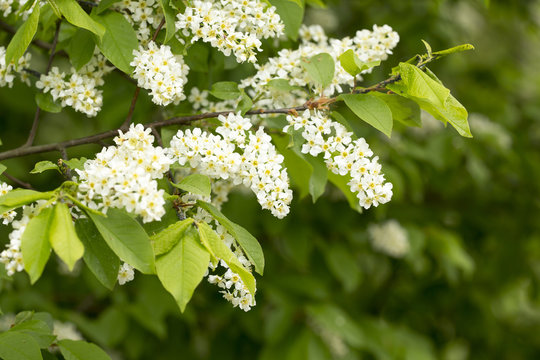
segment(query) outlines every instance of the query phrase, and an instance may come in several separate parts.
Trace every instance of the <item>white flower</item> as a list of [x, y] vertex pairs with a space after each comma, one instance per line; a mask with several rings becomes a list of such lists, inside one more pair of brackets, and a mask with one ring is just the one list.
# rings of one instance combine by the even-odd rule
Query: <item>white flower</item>
[[164, 191], [158, 188], [156, 180], [162, 178], [164, 173], [168, 171], [173, 161], [162, 147], [153, 147], [154, 138], [150, 133], [151, 129], [145, 129], [142, 124], [132, 125], [127, 133], [119, 132], [119, 136], [114, 139], [117, 145], [105, 148], [97, 154], [95, 159], [86, 161], [83, 170], [77, 170], [80, 182], [78, 195], [81, 201], [90, 207], [106, 212], [109, 207], [123, 208], [127, 211], [141, 216], [144, 222], [159, 220], [165, 214], [164, 203]]
[[134, 271], [133, 267], [126, 263], [123, 263], [120, 268], [118, 274], [118, 281], [119, 285], [123, 285], [128, 282], [132, 281], [134, 278]]
[[182, 31], [185, 36], [192, 35], [192, 42], [201, 39], [222, 52], [227, 56], [234, 54], [238, 62], [256, 62], [255, 52], [260, 51], [261, 39], [281, 36], [284, 30], [284, 26], [275, 8], [257, 0], [222, 0], [206, 1], [194, 0], [191, 5], [187, 7], [183, 14], [177, 14], [176, 28]]
[[68, 322], [61, 322], [56, 319], [53, 323], [53, 334], [57, 336], [57, 340], [65, 340], [63, 339], [79, 341], [83, 339], [82, 335], [77, 331], [75, 324]]
[[368, 227], [368, 230], [374, 249], [393, 257], [398, 258], [404, 257], [409, 251], [410, 247], [406, 230], [395, 220], [389, 220], [384, 223], [379, 225], [373, 224]]
[[[13, 82], [15, 78], [15, 74], [19, 73], [21, 80], [28, 85], [30, 85], [29, 79], [27, 75], [23, 70], [29, 67], [29, 63], [31, 59], [31, 54], [28, 52], [17, 60], [18, 59], [14, 59], [10, 64], [6, 64], [5, 58], [6, 52], [6, 48], [0, 46], [0, 87], [7, 86], [11, 88], [13, 86]], [[0, 11], [2, 11], [1, 4], [0, 2]]]
[[175, 56], [171, 51], [170, 47], [165, 45], [158, 46], [153, 42], [149, 42], [147, 51], [141, 46], [138, 51], [134, 49], [134, 60], [130, 65], [135, 67], [133, 77], [138, 81], [138, 86], [150, 90], [152, 97], [152, 101], [157, 104], [165, 106], [171, 103], [177, 104], [186, 98], [185, 94], [183, 93], [184, 85], [187, 81], [187, 75], [189, 71], [189, 67], [185, 64], [182, 56]]

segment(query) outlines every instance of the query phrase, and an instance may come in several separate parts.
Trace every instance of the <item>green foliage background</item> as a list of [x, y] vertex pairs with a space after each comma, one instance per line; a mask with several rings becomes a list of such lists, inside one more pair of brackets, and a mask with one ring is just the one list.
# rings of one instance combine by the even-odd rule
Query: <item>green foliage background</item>
[[[62, 275], [57, 262], [50, 262], [43, 277], [31, 288], [26, 274], [0, 280], [0, 306], [5, 313], [31, 309], [50, 312], [57, 319], [74, 322], [85, 337], [124, 359], [440, 359], [534, 359], [540, 357], [540, 297], [539, 293], [540, 267], [539, 184], [540, 170], [540, 67], [540, 2], [531, 0], [486, 2], [478, 0], [329, 0], [328, 10], [308, 9], [305, 21], [326, 24], [329, 34], [336, 37], [351, 35], [357, 30], [387, 23], [401, 35], [401, 42], [381, 70], [365, 78], [367, 85], [383, 79], [394, 65], [424, 51], [421, 38], [437, 50], [463, 43], [474, 43], [476, 51], [446, 57], [430, 67], [469, 111], [474, 139], [461, 138], [452, 128], [424, 130], [397, 128], [390, 140], [363, 124], [358, 129], [381, 159], [383, 170], [394, 184], [394, 198], [390, 203], [360, 214], [354, 212], [331, 186], [315, 205], [309, 197], [294, 200], [290, 216], [280, 222], [261, 210], [253, 197], [235, 193], [223, 212], [248, 229], [261, 241], [267, 261], [264, 277], [258, 277], [257, 307], [247, 313], [232, 308], [210, 284], [201, 284], [182, 316], [172, 298], [155, 279], [137, 273], [136, 280], [109, 293], [84, 266], [78, 276]], [[46, 143], [83, 136], [119, 126], [126, 114], [135, 86], [113, 73], [105, 86], [103, 111], [94, 119], [83, 119], [69, 111], [44, 116], [36, 143]], [[5, 150], [25, 142], [35, 109], [32, 91], [19, 83], [12, 89], [0, 88], [0, 136]], [[412, 252], [400, 261], [373, 251], [366, 233], [368, 224], [397, 219], [408, 231]], [[230, 68], [230, 63], [212, 52], [207, 71], [191, 73], [190, 82], [204, 88], [216, 80], [234, 79], [250, 70], [243, 67]], [[48, 191], [62, 181], [51, 172], [28, 176], [35, 162], [46, 158], [42, 155], [3, 162], [11, 173]], [[498, 136], [475, 134], [475, 114], [482, 114], [501, 126], [512, 144], [502, 145]], [[144, 123], [159, 116], [145, 95], [137, 105], [135, 120]], [[70, 157], [89, 155], [100, 148], [94, 145], [69, 150]], [[0, 40], [4, 45], [9, 38], [1, 33]]]

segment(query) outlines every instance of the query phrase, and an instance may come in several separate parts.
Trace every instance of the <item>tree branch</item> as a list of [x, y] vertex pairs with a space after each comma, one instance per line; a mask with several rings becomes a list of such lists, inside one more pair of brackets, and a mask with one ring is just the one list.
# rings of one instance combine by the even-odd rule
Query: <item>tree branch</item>
[[20, 186], [21, 187], [28, 189], [33, 189], [32, 185], [29, 184], [24, 182], [13, 176], [5, 172], [4, 172], [0, 175], [2, 175], [5, 177], [10, 181]]

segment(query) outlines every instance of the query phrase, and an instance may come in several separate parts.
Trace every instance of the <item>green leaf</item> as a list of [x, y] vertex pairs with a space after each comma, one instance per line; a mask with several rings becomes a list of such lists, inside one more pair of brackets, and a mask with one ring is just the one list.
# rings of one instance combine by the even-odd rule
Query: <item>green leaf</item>
[[7, 168], [5, 165], [1, 164], [0, 165], [0, 176]]
[[32, 171], [29, 172], [32, 174], [41, 173], [44, 171], [51, 170], [55, 170], [60, 171], [57, 164], [52, 163], [54, 162], [48, 161], [41, 161], [37, 163]]
[[170, 292], [177, 302], [182, 312], [191, 298], [195, 289], [203, 278], [208, 268], [210, 256], [206, 249], [201, 245], [197, 231], [191, 227], [173, 248], [167, 253], [157, 258], [156, 265], [157, 275], [166, 290]]
[[91, 60], [94, 54], [95, 46], [94, 37], [93, 39], [92, 33], [84, 29], [79, 28], [75, 33], [71, 39], [68, 46], [65, 48], [68, 54], [72, 65], [78, 71]]
[[87, 211], [87, 214], [92, 220], [100, 233], [111, 249], [115, 252], [118, 257], [143, 273], [147, 274], [151, 274], [155, 273], [154, 255], [150, 240], [148, 236], [140, 224], [134, 219], [122, 211], [111, 207], [107, 212], [107, 217], [99, 216]]
[[253, 107], [253, 102], [251, 98], [246, 94], [244, 90], [242, 90], [241, 93], [241, 98], [239, 102], [237, 107], [237, 111], [239, 111], [242, 116]]
[[53, 207], [49, 207], [41, 210], [41, 212], [30, 220], [25, 229], [21, 239], [21, 251], [25, 270], [29, 274], [32, 285], [39, 279], [49, 258], [51, 249], [49, 239], [50, 228], [53, 216]]
[[5, 58], [5, 62], [7, 65], [13, 62], [17, 63], [19, 59], [24, 53], [30, 44], [35, 34], [36, 34], [39, 22], [40, 12], [40, 6], [35, 6], [32, 11], [28, 18], [19, 28], [11, 40], [6, 50]]
[[398, 121], [402, 123], [407, 126], [421, 127], [421, 113], [419, 105], [413, 101], [404, 97], [398, 95], [392, 94], [388, 94], [375, 92], [370, 95], [375, 96], [382, 100], [387, 104], [390, 109], [392, 113], [392, 117], [394, 121]]
[[102, 38], [95, 39], [97, 45], [105, 57], [115, 66], [126, 74], [131, 74], [133, 70], [130, 64], [134, 58], [133, 51], [138, 49], [139, 44], [136, 33], [131, 25], [122, 14], [115, 12], [109, 12], [104, 15], [98, 16], [98, 14], [93, 18], [104, 27], [106, 31]]
[[197, 201], [197, 205], [199, 206], [208, 212], [234, 237], [248, 258], [254, 265], [256, 272], [262, 275], [264, 271], [264, 255], [261, 247], [256, 238], [251, 235], [248, 231], [239, 225], [231, 221], [213, 205], [209, 203], [201, 201]]
[[386, 103], [378, 98], [370, 94], [344, 94], [339, 96], [339, 98], [344, 100], [347, 106], [359, 117], [366, 122], [385, 134], [389, 137], [391, 136], [392, 128], [393, 124], [392, 119], [392, 112]]
[[236, 82], [218, 82], [213, 84], [210, 93], [217, 98], [223, 100], [234, 100], [240, 97], [241, 93]]
[[112, 6], [116, 3], [122, 1], [120, 0], [101, 0], [98, 5], [95, 11], [98, 15], [100, 14]]
[[94, 344], [83, 341], [78, 341], [65, 339], [58, 341], [58, 345], [62, 354], [66, 360], [111, 360], [107, 353]]
[[52, 247], [56, 253], [67, 265], [70, 271], [72, 271], [75, 264], [84, 255], [84, 246], [77, 235], [70, 211], [65, 203], [59, 202], [54, 206], [53, 217], [50, 227], [49, 234], [49, 239]]
[[55, 5], [66, 19], [70, 23], [76, 27], [85, 29], [90, 31], [96, 35], [101, 38], [105, 33], [105, 28], [89, 16], [80, 6], [75, 0], [51, 0], [51, 3]]
[[205, 197], [209, 197], [211, 192], [211, 184], [210, 180], [207, 176], [199, 174], [193, 174], [184, 178], [178, 183], [171, 183], [175, 187], [193, 194], [200, 195]]
[[53, 197], [53, 192], [40, 192], [32, 190], [24, 189], [15, 189], [0, 197], [0, 214], [8, 211], [39, 200], [47, 200]]
[[233, 272], [238, 274], [250, 292], [254, 297], [256, 289], [256, 284], [253, 276], [250, 271], [243, 267], [237, 257], [229, 248], [225, 243], [207, 223], [198, 223], [199, 234], [202, 242], [210, 247], [217, 258], [222, 259], [229, 267]]
[[292, 183], [300, 192], [300, 198], [303, 198], [309, 194], [309, 187], [311, 175], [313, 172], [313, 166], [305, 160], [303, 156], [298, 155], [294, 150], [288, 147], [289, 142], [286, 136], [272, 135], [272, 141], [278, 150], [284, 157], [284, 164], [290, 177]]
[[170, 251], [180, 240], [183, 236], [185, 232], [193, 222], [193, 218], [189, 218], [184, 220], [176, 222], [165, 229], [154, 235], [150, 237], [155, 255], [157, 256], [162, 255]]
[[[417, 67], [413, 65], [405, 63], [399, 63], [398, 70], [402, 80], [397, 84], [402, 83], [406, 90], [406, 96], [418, 102], [428, 103], [438, 107], [443, 108], [446, 101], [450, 94], [450, 91], [441, 84], [433, 79]], [[395, 84], [389, 84], [387, 87], [392, 90]]]
[[58, 113], [62, 110], [62, 106], [54, 101], [50, 93], [45, 94], [43, 93], [37, 93], [35, 96], [35, 100], [40, 109], [52, 113]]
[[432, 55], [437, 56], [443, 56], [451, 54], [475, 49], [473, 45], [471, 44], [461, 44], [463, 45], [456, 46], [445, 50], [434, 52], [433, 51]]
[[304, 59], [300, 62], [304, 68], [308, 73], [311, 78], [316, 84], [320, 85], [323, 89], [332, 83], [334, 77], [335, 71], [335, 63], [331, 55], [324, 53], [319, 54], [315, 55], [308, 59]]
[[32, 315], [32, 318], [28, 320], [18, 324], [12, 327], [9, 331], [14, 331], [28, 335], [32, 336], [32, 337], [37, 343], [40, 348], [46, 348], [51, 345], [54, 340], [55, 340], [56, 336], [52, 334], [52, 330], [45, 321], [39, 319]]
[[88, 159], [84, 157], [80, 157], [82, 158], [72, 158], [68, 160], [62, 160], [64, 164], [65, 164], [71, 169], [77, 169], [81, 170], [84, 168], [84, 164]]
[[295, 40], [298, 38], [298, 32], [303, 21], [304, 13], [304, 8], [302, 2], [297, 0], [269, 0], [270, 4], [276, 7], [276, 12], [280, 17], [285, 26], [285, 33], [290, 39]]
[[165, 18], [166, 33], [164, 43], [165, 44], [173, 37], [176, 31], [175, 21], [176, 13], [174, 9], [170, 5], [170, 0], [160, 0], [160, 4]]
[[380, 61], [374, 61], [365, 63], [361, 61], [357, 56], [351, 48], [345, 52], [339, 57], [340, 63], [344, 70], [354, 77], [362, 72], [366, 70], [374, 67], [380, 65]]
[[85, 248], [83, 257], [84, 261], [91, 271], [102, 284], [107, 288], [112, 290], [117, 280], [120, 264], [120, 260], [107, 244], [93, 223], [88, 219], [78, 219], [75, 224], [76, 231]]
[[0, 334], [0, 358], [7, 360], [42, 360], [42, 358], [39, 345], [32, 336], [19, 332], [14, 332], [8, 331]]

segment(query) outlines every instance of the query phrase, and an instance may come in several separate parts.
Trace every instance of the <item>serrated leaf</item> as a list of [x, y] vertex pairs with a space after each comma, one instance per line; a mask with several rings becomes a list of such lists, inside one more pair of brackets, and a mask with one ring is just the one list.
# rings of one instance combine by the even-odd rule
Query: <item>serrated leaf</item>
[[193, 218], [189, 218], [184, 220], [176, 222], [158, 233], [150, 237], [155, 255], [157, 256], [162, 255], [170, 251], [180, 240], [183, 236], [185, 232], [193, 222]]
[[392, 119], [392, 112], [386, 103], [378, 98], [370, 94], [345, 94], [338, 97], [344, 100], [346, 104], [357, 116], [389, 137], [391, 136], [393, 124]]
[[302, 87], [296, 86], [291, 85], [288, 80], [284, 79], [271, 79], [265, 86], [269, 87], [273, 89], [285, 92], [289, 92], [295, 90], [304, 90]]
[[[95, 46], [94, 37], [93, 39], [92, 33], [84, 29], [79, 28], [75, 33], [71, 39], [68, 46], [65, 48], [68, 54], [72, 65], [78, 71], [91, 60], [94, 54]], [[100, 5], [103, 3], [101, 1]]]
[[131, 25], [122, 14], [115, 12], [109, 12], [103, 15], [95, 15], [94, 19], [103, 26], [106, 30], [101, 39], [96, 39], [96, 43], [103, 54], [112, 64], [125, 73], [130, 75], [133, 70], [130, 64], [134, 58], [133, 51], [138, 49], [139, 44], [136, 33]]
[[36, 164], [34, 168], [30, 173], [33, 174], [41, 173], [44, 171], [51, 170], [55, 170], [60, 171], [57, 164], [52, 163], [54, 162], [48, 161], [41, 161], [37, 163]]
[[94, 344], [83, 341], [78, 341], [65, 339], [58, 341], [58, 346], [62, 354], [66, 360], [111, 360], [107, 353]]
[[276, 7], [276, 12], [280, 17], [285, 26], [285, 33], [290, 39], [295, 40], [298, 38], [298, 32], [303, 21], [304, 13], [304, 8], [302, 3], [298, 0], [269, 0], [270, 4]]
[[261, 247], [256, 238], [251, 235], [248, 231], [239, 225], [231, 221], [213, 205], [209, 203], [201, 201], [197, 201], [197, 205], [204, 209], [214, 217], [237, 241], [248, 258], [254, 265], [256, 272], [262, 275], [264, 271], [264, 255]]
[[242, 116], [253, 107], [253, 102], [251, 98], [242, 89], [241, 94], [241, 98], [238, 104], [237, 109], [237, 110]]
[[84, 246], [77, 235], [70, 211], [65, 203], [59, 202], [54, 206], [53, 212], [53, 216], [49, 232], [49, 241], [56, 254], [65, 262], [71, 272], [75, 264], [83, 256], [84, 250]]
[[80, 6], [75, 0], [51, 0], [51, 4], [52, 3], [57, 7], [68, 22], [77, 27], [85, 29], [90, 31], [95, 34], [99, 37], [102, 37], [105, 33], [105, 29], [102, 25], [98, 23], [87, 14]]
[[184, 178], [178, 183], [171, 183], [175, 187], [193, 194], [200, 195], [206, 197], [210, 196], [211, 190], [211, 184], [210, 180], [207, 176], [199, 174], [193, 174]]
[[250, 271], [243, 267], [237, 257], [229, 248], [225, 243], [207, 223], [198, 223], [199, 234], [202, 242], [210, 247], [217, 258], [222, 259], [229, 267], [233, 272], [238, 274], [250, 292], [254, 297], [256, 289], [256, 284], [253, 276]]
[[0, 334], [0, 358], [7, 360], [42, 360], [39, 344], [30, 335], [18, 332], [12, 332], [8, 331]]
[[59, 104], [55, 103], [50, 93], [45, 94], [43, 93], [37, 93], [35, 96], [35, 101], [39, 108], [45, 111], [52, 113], [58, 113], [62, 110], [62, 106]]
[[134, 219], [122, 211], [111, 207], [107, 212], [107, 217], [99, 216], [87, 211], [87, 214], [92, 220], [100, 233], [109, 246], [118, 257], [146, 275], [155, 273], [154, 255], [150, 240], [148, 236], [140, 224]]
[[241, 94], [237, 83], [225, 81], [226, 82], [218, 82], [213, 84], [210, 93], [217, 98], [223, 100], [236, 100]]
[[120, 266], [120, 260], [107, 244], [91, 220], [87, 219], [78, 219], [75, 224], [76, 231], [85, 248], [83, 259], [87, 266], [100, 282], [107, 288], [112, 290], [116, 283]]
[[210, 255], [200, 243], [198, 233], [191, 227], [173, 248], [167, 253], [161, 256], [156, 259], [156, 267], [157, 275], [166, 290], [170, 292], [177, 302], [182, 312], [191, 298], [195, 289], [203, 278], [207, 270], [210, 259]]
[[324, 89], [331, 84], [334, 77], [335, 71], [335, 63], [331, 55], [327, 53], [322, 53], [315, 55], [308, 59], [304, 59], [300, 62], [304, 68], [308, 73], [308, 74], [313, 81]]
[[22, 57], [30, 44], [35, 34], [36, 34], [39, 22], [40, 12], [40, 6], [35, 6], [32, 11], [27, 20], [18, 29], [7, 47], [5, 55], [5, 63], [9, 65], [12, 61], [16, 64], [21, 56]]
[[27, 225], [23, 233], [21, 240], [21, 249], [24, 267], [30, 278], [32, 284], [34, 284], [40, 277], [49, 258], [51, 250], [49, 239], [49, 234], [53, 216], [53, 211], [52, 207], [47, 207], [49, 208], [42, 209], [40, 213], [32, 218]]

